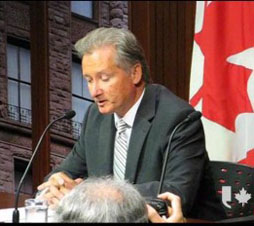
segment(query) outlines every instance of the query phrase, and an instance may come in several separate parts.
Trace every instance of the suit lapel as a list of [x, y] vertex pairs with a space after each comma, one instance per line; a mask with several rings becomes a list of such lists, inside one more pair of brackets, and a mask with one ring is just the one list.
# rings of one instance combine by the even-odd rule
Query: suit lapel
[[98, 155], [100, 156], [95, 156], [95, 158], [100, 159], [99, 162], [100, 162], [100, 166], [95, 166], [95, 168], [100, 170], [99, 175], [105, 175], [112, 174], [113, 170], [113, 159], [114, 141], [116, 130], [114, 124], [114, 120], [113, 115], [109, 115], [104, 118], [100, 126], [99, 139], [99, 150]]
[[128, 179], [131, 183], [135, 183], [136, 174], [137, 174], [139, 158], [146, 138], [150, 129], [151, 125], [151, 121], [155, 114], [156, 94], [155, 96], [154, 88], [151, 84], [146, 87], [145, 93], [138, 110], [135, 119], [130, 140], [128, 151], [127, 160], [126, 166], [125, 179]]

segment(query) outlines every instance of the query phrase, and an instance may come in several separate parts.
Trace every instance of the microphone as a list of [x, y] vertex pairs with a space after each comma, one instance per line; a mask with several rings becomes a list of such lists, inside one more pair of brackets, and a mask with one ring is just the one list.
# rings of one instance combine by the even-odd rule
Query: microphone
[[165, 174], [167, 164], [168, 156], [170, 152], [171, 142], [172, 144], [172, 139], [175, 133], [178, 129], [180, 127], [184, 124], [188, 122], [192, 122], [197, 120], [202, 116], [201, 112], [197, 111], [193, 111], [182, 121], [178, 124], [177, 125], [172, 132], [170, 136], [166, 151], [164, 160], [163, 165], [160, 181], [158, 190], [157, 194], [158, 196], [161, 192]]
[[39, 147], [46, 133], [53, 124], [58, 121], [64, 119], [69, 119], [73, 118], [76, 114], [77, 113], [73, 110], [66, 112], [64, 115], [50, 122], [43, 132], [34, 150], [31, 158], [20, 181], [18, 186], [17, 191], [15, 195], [15, 208], [13, 212], [13, 217], [12, 219], [13, 223], [19, 223], [19, 218], [18, 203], [20, 190], [23, 184], [24, 179], [26, 176], [35, 156], [39, 149]]
[[[62, 115], [63, 119], [69, 119], [73, 118], [76, 114], [77, 113], [73, 110], [66, 112], [64, 116], [63, 117]], [[60, 118], [55, 121], [57, 121], [61, 119], [62, 119], [61, 116]]]
[[186, 120], [190, 122], [192, 122], [198, 120], [202, 115], [200, 111], [195, 111], [191, 113], [190, 113], [184, 121]]

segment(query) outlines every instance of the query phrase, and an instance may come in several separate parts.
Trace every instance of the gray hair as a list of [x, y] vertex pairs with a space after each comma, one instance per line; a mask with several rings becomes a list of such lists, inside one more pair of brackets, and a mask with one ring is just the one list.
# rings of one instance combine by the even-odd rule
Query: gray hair
[[148, 215], [145, 200], [132, 184], [126, 181], [118, 180], [108, 177], [94, 178], [90, 178], [86, 179], [78, 185], [68, 194], [62, 198], [56, 210], [56, 221], [59, 222], [125, 222], [123, 223], [132, 222], [148, 222]]
[[126, 29], [123, 29], [111, 27], [109, 28], [101, 27], [96, 29], [89, 32], [86, 36], [76, 42], [75, 47], [76, 51], [77, 50], [79, 57], [83, 57], [84, 54], [90, 54], [93, 50], [103, 46], [110, 45], [115, 46], [117, 54], [116, 60], [116, 64], [121, 68], [128, 72], [130, 71], [131, 67], [138, 63], [142, 64], [142, 78], [147, 84], [149, 81], [149, 71], [145, 56], [143, 49], [140, 44], [137, 40], [133, 33]]

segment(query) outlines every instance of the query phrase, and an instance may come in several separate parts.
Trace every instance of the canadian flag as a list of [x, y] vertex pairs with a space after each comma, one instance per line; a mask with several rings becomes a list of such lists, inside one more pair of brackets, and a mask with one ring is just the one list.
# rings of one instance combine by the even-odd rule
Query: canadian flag
[[203, 2], [197, 1], [196, 10], [195, 30], [190, 87], [190, 102], [196, 109], [201, 111], [203, 115], [202, 119], [205, 131], [207, 151], [211, 160], [239, 162], [247, 165], [254, 166], [254, 60], [254, 2], [249, 2], [231, 1], [227, 2], [215, 1], [207, 1]]

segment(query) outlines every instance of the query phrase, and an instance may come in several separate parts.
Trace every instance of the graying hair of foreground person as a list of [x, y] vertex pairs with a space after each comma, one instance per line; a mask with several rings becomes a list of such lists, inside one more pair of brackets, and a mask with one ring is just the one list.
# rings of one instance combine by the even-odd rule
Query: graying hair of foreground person
[[125, 223], [130, 222], [148, 222], [148, 214], [144, 198], [140, 194], [134, 187], [134, 186], [126, 181], [116, 180], [109, 177], [103, 177], [99, 178], [89, 178], [85, 180], [78, 185], [60, 201], [56, 211], [56, 222], [115, 222], [121, 222]]
[[139, 43], [136, 38], [129, 30], [121, 28], [112, 28], [114, 27], [108, 28], [103, 27], [90, 31], [85, 37], [81, 39], [75, 44], [75, 48], [81, 58], [86, 54], [90, 54], [95, 49], [103, 46], [112, 45], [116, 47], [117, 56], [116, 60], [116, 64], [121, 68], [128, 72], [136, 63], [140, 63], [142, 66], [143, 77], [142, 78], [145, 82], [149, 83], [149, 71], [147, 63], [145, 57], [143, 49]]

